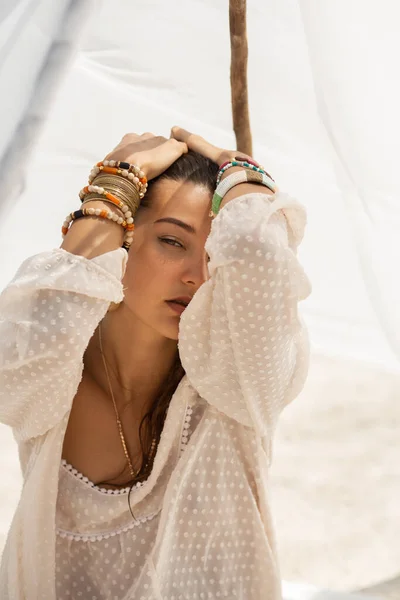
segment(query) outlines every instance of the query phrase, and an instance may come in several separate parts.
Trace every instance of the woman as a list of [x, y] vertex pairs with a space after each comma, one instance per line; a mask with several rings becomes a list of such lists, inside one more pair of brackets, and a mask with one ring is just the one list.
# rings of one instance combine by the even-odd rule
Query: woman
[[0, 595], [3, 599], [105, 599], [170, 600], [210, 598], [280, 599], [280, 577], [269, 506], [268, 469], [271, 459], [271, 444], [279, 413], [303, 388], [308, 366], [308, 338], [296, 305], [310, 293], [310, 284], [295, 255], [306, 225], [304, 207], [278, 190], [270, 175], [249, 158], [213, 146], [201, 138], [175, 126], [169, 139], [131, 133], [90, 173], [91, 186], [82, 190], [83, 209], [64, 221], [62, 247], [27, 259], [0, 297], [0, 419], [12, 427], [18, 444], [24, 479], [22, 495], [8, 537], [2, 561]]

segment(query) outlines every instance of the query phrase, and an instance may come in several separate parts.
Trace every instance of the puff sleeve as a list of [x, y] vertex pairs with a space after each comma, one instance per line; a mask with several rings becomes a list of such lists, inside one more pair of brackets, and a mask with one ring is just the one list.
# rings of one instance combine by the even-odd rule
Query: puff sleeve
[[284, 193], [279, 192], [273, 196], [258, 193], [244, 195], [226, 203], [214, 220], [205, 247], [210, 257], [209, 267], [210, 277], [197, 291], [192, 300], [181, 316], [179, 335], [180, 356], [189, 381], [201, 396], [220, 411], [244, 425], [254, 428], [259, 436], [264, 437], [273, 431], [281, 409], [298, 395], [304, 384], [308, 372], [309, 349], [307, 330], [298, 310], [298, 303], [311, 293], [311, 285], [297, 257], [297, 248], [303, 237], [306, 223], [306, 210], [298, 201]]
[[0, 421], [12, 427], [15, 439], [19, 442], [41, 435], [57, 424], [70, 409], [81, 378], [83, 367], [83, 354], [98, 323], [105, 314], [111, 301], [118, 302], [123, 298], [121, 279], [126, 266], [127, 255], [125, 249], [120, 248], [92, 259], [72, 254], [62, 249], [57, 249], [30, 257], [21, 265], [13, 279], [0, 295]]

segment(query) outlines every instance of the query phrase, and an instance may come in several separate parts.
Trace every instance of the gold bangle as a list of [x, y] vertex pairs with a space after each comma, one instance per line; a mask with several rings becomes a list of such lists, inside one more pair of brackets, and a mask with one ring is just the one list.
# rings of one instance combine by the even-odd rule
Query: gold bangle
[[120, 176], [116, 175], [100, 174], [95, 177], [91, 185], [98, 185], [104, 188], [104, 185], [111, 186], [118, 188], [124, 191], [129, 195], [137, 196], [140, 200], [140, 192], [138, 187], [135, 183]]
[[[115, 203], [108, 199], [103, 195], [96, 192], [91, 192], [84, 196], [83, 202], [96, 200], [105, 202], [109, 202], [121, 210]], [[138, 205], [124, 199], [120, 193], [118, 198], [123, 203], [128, 206], [129, 210], [132, 214], [132, 218], [137, 211]], [[107, 189], [106, 192], [112, 193], [116, 198], [117, 196], [113, 193]]]
[[[115, 196], [129, 206], [132, 213], [136, 213], [140, 203], [140, 199], [138, 191], [135, 185], [124, 181], [122, 183], [115, 181], [116, 176], [109, 176], [105, 175], [96, 177], [96, 181], [93, 185], [97, 185]], [[99, 194], [95, 192], [91, 192], [85, 196], [85, 199], [90, 197], [92, 199]]]
[[140, 198], [137, 196], [135, 197], [123, 190], [119, 187], [104, 183], [102, 187], [108, 192], [112, 194], [121, 200], [133, 209], [137, 210], [140, 203]]

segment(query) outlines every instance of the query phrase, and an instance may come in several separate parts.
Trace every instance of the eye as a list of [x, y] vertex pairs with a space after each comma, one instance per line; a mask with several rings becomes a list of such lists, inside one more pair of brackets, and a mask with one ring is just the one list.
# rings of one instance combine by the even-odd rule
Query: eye
[[174, 245], [172, 246], [184, 248], [184, 246], [176, 240], [172, 238], [159, 238], [160, 241], [169, 245]]

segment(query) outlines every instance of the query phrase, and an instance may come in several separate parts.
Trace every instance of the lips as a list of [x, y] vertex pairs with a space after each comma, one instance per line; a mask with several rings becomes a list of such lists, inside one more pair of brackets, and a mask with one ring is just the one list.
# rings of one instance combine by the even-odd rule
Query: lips
[[185, 310], [187, 306], [185, 304], [177, 302], [178, 301], [166, 301], [166, 302], [174, 312], [178, 313], [179, 315], [183, 313]]
[[188, 305], [192, 298], [188, 296], [183, 296], [181, 297], [174, 298], [166, 302], [173, 302], [181, 305], [185, 307]]

